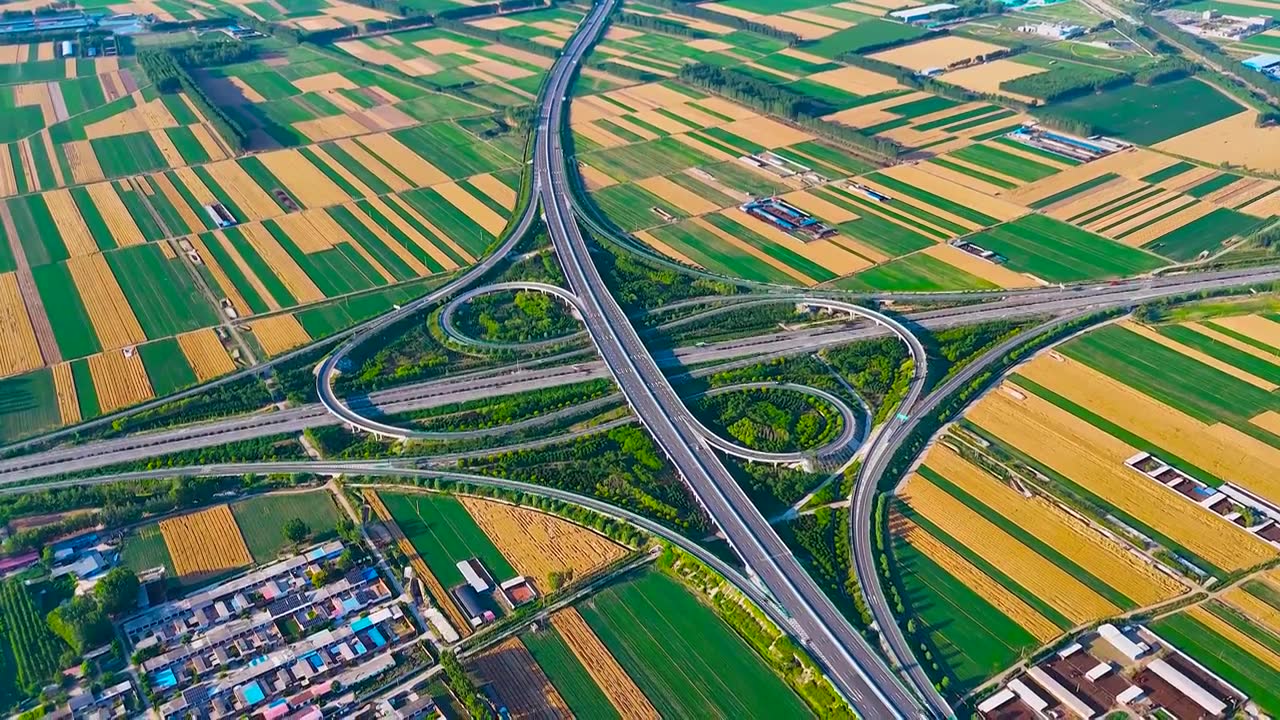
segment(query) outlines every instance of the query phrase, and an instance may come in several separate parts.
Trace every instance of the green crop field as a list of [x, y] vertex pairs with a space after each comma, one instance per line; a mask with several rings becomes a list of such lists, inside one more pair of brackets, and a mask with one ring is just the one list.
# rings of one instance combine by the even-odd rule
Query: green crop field
[[638, 578], [606, 589], [578, 609], [583, 617], [664, 718], [753, 717], [767, 707], [771, 716], [797, 718], [813, 716], [804, 704], [714, 612], [701, 604], [673, 579], [656, 572], [647, 572]]
[[8, 442], [61, 424], [56, 395], [51, 372], [46, 367], [26, 374], [0, 379], [0, 442]]
[[1059, 168], [1034, 161], [1002, 150], [992, 145], [975, 144], [965, 147], [950, 154], [951, 156], [1025, 182], [1032, 182], [1056, 174]]
[[710, 158], [698, 151], [672, 138], [662, 138], [657, 140], [584, 154], [582, 161], [622, 182], [655, 176], [671, 174], [687, 168], [708, 164], [712, 162]]
[[137, 574], [151, 568], [162, 566], [166, 568], [168, 577], [176, 578], [177, 574], [167, 545], [157, 523], [150, 523], [134, 530], [124, 537], [121, 547], [121, 562]]
[[90, 141], [96, 156], [105, 176], [112, 177], [139, 174], [168, 167], [168, 163], [148, 132], [134, 133], [96, 139]]
[[1112, 277], [1122, 277], [1152, 270], [1165, 264], [1160, 258], [1042, 215], [1027, 215], [1015, 220], [966, 238], [975, 244], [1005, 257], [1009, 268], [1022, 272], [1027, 272], [1049, 282], [1069, 282]]
[[1037, 639], [975, 592], [906, 542], [895, 541], [894, 557], [908, 613], [924, 625], [936, 650], [935, 658], [953, 678], [952, 691], [963, 693], [1012, 664], [1039, 646]]
[[32, 272], [38, 292], [42, 300], [53, 330], [56, 342], [64, 359], [84, 357], [102, 349], [82, 300], [69, 271], [64, 263], [54, 263], [33, 268]]
[[672, 204], [654, 195], [638, 185], [628, 184], [621, 184], [608, 187], [592, 193], [592, 198], [611, 221], [624, 230], [634, 231], [670, 222], [655, 212], [652, 208], [659, 208], [678, 219], [686, 218], [688, 214], [680, 211]]
[[[466, 214], [447, 200], [434, 187], [405, 192], [400, 197], [425, 217], [451, 239], [474, 257], [482, 257], [495, 238]], [[446, 245], [437, 241], [436, 246], [444, 250]], [[460, 258], [454, 258], [463, 264], [467, 264]], [[426, 237], [434, 237], [429, 233]]]
[[430, 288], [439, 285], [443, 280], [439, 278], [428, 278], [342, 298], [335, 301], [306, 308], [296, 313], [295, 317], [311, 337], [318, 339], [390, 310], [394, 304], [403, 304], [422, 295]]
[[921, 292], [968, 289], [976, 290], [997, 289], [996, 285], [930, 256], [918, 253], [903, 257], [863, 271], [853, 276], [838, 281], [835, 286], [842, 289], [858, 291], [886, 291]]
[[1151, 622], [1151, 628], [1180, 650], [1247, 694], [1263, 711], [1273, 715], [1280, 715], [1280, 672], [1186, 614], [1175, 614]]
[[311, 529], [310, 543], [318, 542], [335, 538], [339, 511], [330, 493], [326, 489], [311, 492], [274, 494], [257, 496], [232, 504], [231, 509], [249, 550], [256, 564], [272, 561], [290, 544], [283, 534], [283, 527], [290, 519], [299, 518]]
[[1179, 261], [1193, 260], [1203, 252], [1213, 253], [1221, 249], [1223, 242], [1233, 237], [1242, 236], [1267, 221], [1227, 208], [1216, 208], [1211, 212], [1157, 238], [1141, 247]]
[[478, 558], [498, 583], [518, 574], [458, 500], [449, 496], [429, 493], [411, 494], [379, 493], [389, 512], [406, 537], [443, 585], [449, 587], [465, 582], [455, 563], [472, 558]]
[[104, 256], [148, 338], [158, 338], [217, 324], [219, 320], [216, 310], [201, 295], [190, 275], [182, 265], [182, 260], [165, 258], [159, 247], [153, 243], [106, 253]]
[[690, 222], [685, 222], [676, 225], [657, 228], [651, 231], [653, 236], [708, 270], [730, 276], [765, 282], [784, 284], [795, 284], [795, 279], [744, 250], [729, 244], [708, 230]]
[[1243, 107], [1216, 89], [1191, 77], [1153, 86], [1131, 85], [1054, 104], [1057, 113], [1090, 125], [1099, 133], [1116, 136], [1138, 144], [1151, 145], [1243, 111]]
[[69, 255], [46, 203], [42, 195], [27, 195], [9, 199], [7, 203], [18, 237], [28, 261], [33, 267], [67, 259]]
[[875, 18], [832, 34], [805, 47], [805, 51], [822, 57], [836, 58], [845, 53], [856, 53], [868, 48], [890, 44], [894, 42], [922, 37], [926, 34], [925, 30], [907, 24]]
[[193, 370], [182, 352], [177, 340], [173, 338], [166, 338], [147, 343], [138, 348], [151, 385], [157, 396], [167, 395], [177, 390], [196, 384], [197, 379]]
[[454, 179], [458, 179], [519, 165], [518, 161], [491, 144], [480, 139], [451, 122], [438, 122], [394, 132], [393, 136]]
[[521, 640], [575, 715], [579, 717], [605, 720], [620, 719], [620, 714], [591, 677], [563, 638], [553, 626], [546, 624], [540, 630], [522, 635]]
[[1280, 410], [1280, 397], [1121, 327], [1109, 326], [1088, 333], [1059, 347], [1060, 352], [1168, 405], [1208, 424], [1225, 422], [1246, 432], [1255, 432], [1248, 419], [1269, 410]]

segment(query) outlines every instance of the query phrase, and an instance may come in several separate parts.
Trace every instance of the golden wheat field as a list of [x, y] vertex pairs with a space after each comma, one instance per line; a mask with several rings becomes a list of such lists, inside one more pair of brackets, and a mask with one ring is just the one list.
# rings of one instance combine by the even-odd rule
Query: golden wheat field
[[131, 308], [104, 257], [100, 253], [86, 256], [71, 257], [66, 263], [77, 289], [80, 293], [95, 333], [104, 348], [111, 349], [134, 345], [143, 342], [146, 337]]
[[60, 417], [62, 424], [67, 425], [78, 423], [82, 419], [78, 402], [78, 396], [75, 388], [73, 374], [69, 362], [62, 362], [51, 367]]
[[118, 350], [110, 350], [90, 356], [87, 361], [101, 411], [105, 413], [116, 409], [134, 405], [154, 397], [154, 393], [140, 355], [136, 352], [130, 355]]
[[657, 720], [660, 716], [652, 704], [600, 640], [575, 608], [568, 607], [551, 615], [551, 623], [600, 689], [623, 718], [642, 720]]
[[228, 505], [223, 504], [202, 511], [160, 521], [159, 526], [173, 561], [175, 571], [181, 579], [211, 575], [251, 565], [252, 558]]
[[1063, 632], [1038, 611], [991, 577], [916, 524], [895, 512], [889, 520], [893, 533], [903, 538], [913, 547], [967, 587], [972, 590], [1042, 642], [1048, 642]]
[[1119, 608], [1049, 561], [973, 511], [922, 476], [913, 475], [900, 494], [912, 509], [948, 535], [982, 557], [1021, 586], [1077, 624], [1084, 623], [1117, 614]]
[[283, 314], [254, 320], [250, 325], [254, 335], [265, 352], [270, 356], [277, 355], [291, 349], [305, 344], [311, 341], [310, 337], [292, 314]]
[[195, 373], [198, 380], [202, 382], [233, 371], [235, 366], [214, 330], [209, 327], [177, 336], [177, 340], [182, 351]]
[[0, 274], [0, 375], [10, 375], [40, 367], [43, 360], [27, 310], [19, 289], [16, 273], [10, 272]]
[[1059, 355], [1044, 353], [1019, 368], [1019, 373], [1049, 390], [1130, 431], [1174, 455], [1218, 477], [1228, 477], [1240, 485], [1274, 501], [1280, 501], [1280, 477], [1271, 469], [1280, 465], [1280, 450], [1224, 424], [1207, 424], [1131, 388], [1081, 363]]
[[1170, 490], [1142, 476], [1123, 463], [1138, 450], [1030, 393], [1018, 391], [1024, 397], [1018, 400], [1001, 390], [989, 394], [966, 413], [967, 419], [1005, 443], [1062, 475], [1141, 522], [1153, 528], [1218, 567], [1230, 571], [1248, 568], [1273, 559], [1277, 552], [1260, 539]]
[[966, 460], [946, 446], [936, 444], [925, 459], [925, 465], [986, 506], [1062, 554], [1100, 580], [1141, 606], [1156, 604], [1174, 597], [1186, 589], [1183, 585], [1136, 557], [1123, 546], [1038, 495], [1027, 498]]
[[520, 574], [532, 580], [542, 592], [550, 592], [550, 573], [568, 571], [580, 578], [623, 557], [627, 551], [612, 541], [586, 528], [537, 511], [502, 503], [463, 496], [458, 498], [479, 525]]

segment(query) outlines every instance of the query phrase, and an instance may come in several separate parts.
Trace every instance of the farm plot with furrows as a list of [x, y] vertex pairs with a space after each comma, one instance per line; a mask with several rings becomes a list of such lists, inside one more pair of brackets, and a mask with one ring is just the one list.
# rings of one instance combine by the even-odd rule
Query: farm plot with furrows
[[1109, 240], [1045, 216], [1029, 215], [965, 239], [970, 242], [1007, 258], [1009, 267], [1029, 273], [1049, 282], [1070, 282], [1111, 277], [1126, 277], [1157, 268], [1166, 264], [1160, 257]]
[[574, 716], [560, 694], [519, 639], [512, 637], [485, 651], [469, 662], [471, 667], [483, 684], [490, 684], [513, 720], [552, 720]]
[[310, 342], [312, 338], [292, 314], [280, 314], [253, 320], [249, 325], [254, 337], [269, 357], [277, 355]]
[[578, 609], [589, 626], [664, 718], [696, 718], [750, 716], [758, 708], [768, 708], [780, 717], [811, 717], [808, 708], [712, 610], [701, 604], [675, 581], [657, 572], [648, 572], [636, 579], [603, 590]]
[[236, 367], [214, 330], [206, 328], [177, 336], [177, 340], [183, 354], [200, 382], [203, 382], [233, 371]]
[[1207, 423], [1224, 422], [1244, 432], [1252, 432], [1249, 419], [1269, 410], [1280, 410], [1280, 398], [1266, 388], [1247, 381], [1239, 372], [1233, 372], [1224, 364], [1216, 366], [1135, 332], [1136, 327], [1107, 326], [1062, 345], [1061, 353], [1085, 364], [1145, 394]]
[[[444, 172], [451, 178], [458, 179], [515, 166], [520, 163], [488, 142], [483, 141], [450, 122], [440, 122], [393, 132], [391, 136], [421, 158], [431, 158], [430, 162]], [[373, 150], [385, 160], [395, 162], [395, 158], [386, 156], [375, 146]]]
[[668, 175], [689, 168], [711, 164], [714, 160], [703, 153], [670, 137], [647, 142], [588, 153], [581, 157], [582, 161], [622, 182], [661, 175]]
[[202, 511], [160, 521], [159, 525], [179, 578], [187, 581], [195, 578], [212, 576], [251, 565], [253, 561], [230, 508], [224, 504]]
[[99, 411], [104, 413], [120, 408], [132, 406], [155, 396], [153, 389], [140, 353], [136, 352], [128, 356], [118, 350], [109, 350], [89, 357], [87, 363], [98, 405]]
[[87, 356], [101, 349], [102, 345], [97, 336], [81, 295], [66, 264], [56, 263], [32, 268], [32, 272], [38, 292], [42, 300], [52, 327], [56, 343], [63, 358], [68, 359]]
[[[935, 539], [901, 518], [895, 526], [894, 564], [897, 569], [905, 607], [926, 628], [937, 659], [945, 666], [959, 690], [973, 687], [1041, 646], [1043, 642], [1019, 623], [1039, 628], [1044, 635], [1050, 632], [1045, 620], [1008, 592]], [[921, 546], [934, 553], [945, 566], [922, 551]], [[989, 596], [982, 593], [994, 585], [997, 589]]]
[[919, 526], [897, 513], [892, 521], [894, 533], [902, 538], [916, 551], [922, 554], [948, 574], [987, 601], [1008, 618], [1032, 634], [1042, 643], [1046, 643], [1061, 634], [1061, 629], [1016, 595]]
[[1226, 573], [1248, 568], [1275, 558], [1276, 552], [1261, 540], [1167, 488], [1141, 476], [1123, 463], [1138, 452], [1135, 448], [1035, 395], [1019, 392], [1020, 398], [1003, 389], [989, 394], [966, 414], [966, 419], [983, 433], [1017, 452], [1072, 491], [1105, 508], [1122, 521], [1211, 573]]
[[125, 347], [143, 342], [146, 336], [104, 256], [96, 254], [88, 256], [74, 257], [67, 261], [66, 266], [84, 303], [84, 307], [92, 323], [95, 334], [105, 349]]
[[460, 501], [475, 521], [519, 574], [531, 579], [542, 593], [553, 590], [551, 578], [552, 573], [566, 574], [572, 578], [582, 578], [624, 556], [627, 550], [610, 540], [586, 528], [543, 513], [501, 503], [460, 496]]
[[29, 435], [61, 424], [59, 401], [50, 369], [43, 368], [25, 374], [0, 379], [0, 437], [7, 441]]
[[552, 615], [551, 624], [595, 682], [623, 718], [659, 718], [657, 711], [591, 629], [575, 608], [567, 608]]
[[180, 258], [167, 258], [158, 244], [148, 244], [143, 246], [119, 250], [104, 255], [148, 338], [158, 338], [217, 324], [219, 320], [217, 312], [201, 294]]
[[197, 377], [184, 355], [180, 346], [175, 338], [165, 338], [140, 345], [136, 351], [141, 357], [143, 366], [151, 388], [157, 396], [164, 396], [183, 388], [193, 385], [197, 382]]
[[1022, 367], [1013, 380], [1023, 389], [1104, 430], [1119, 439], [1143, 451], [1152, 453], [1206, 483], [1217, 486], [1226, 478], [1266, 498], [1280, 498], [1280, 486], [1270, 469], [1280, 462], [1280, 450], [1227, 424], [1214, 422], [1206, 423], [1073, 360], [1051, 361], [1046, 358], [1036, 360]]
[[455, 563], [477, 557], [499, 583], [518, 574], [457, 498], [430, 493], [412, 494], [380, 493], [382, 499], [398, 526], [444, 585], [451, 587], [465, 581]]
[[1178, 595], [1187, 588], [1129, 552], [1128, 548], [1105, 536], [1085, 523], [1038, 496], [1027, 498], [970, 463], [946, 446], [938, 445], [931, 450], [920, 473], [984, 518], [1021, 541], [1115, 604], [1125, 609], [1157, 604]]
[[7, 272], [0, 275], [0, 376], [6, 376], [35, 369], [43, 364], [42, 358], [29, 315], [19, 290], [16, 273]]
[[868, 291], [926, 291], [975, 289], [995, 289], [999, 286], [924, 253], [915, 253], [872, 268], [836, 282], [835, 286], [842, 289]]
[[1218, 633], [1190, 614], [1185, 612], [1160, 618], [1150, 624], [1150, 628], [1178, 649], [1248, 695], [1263, 711], [1273, 715], [1280, 714], [1280, 671]]
[[1008, 579], [1011, 590], [1059, 624], [1064, 617], [1068, 627], [1116, 614], [1120, 609], [1096, 592], [967, 507], [921, 475], [915, 475], [900, 494], [908, 505], [902, 511], [913, 520], [954, 540], [956, 551], [967, 549], [966, 557], [988, 571]]
[[574, 653], [559, 632], [549, 625], [543, 625], [537, 631], [524, 634], [520, 639], [575, 715], [584, 718], [601, 718], [605, 720], [619, 720], [623, 718], [584, 664]]

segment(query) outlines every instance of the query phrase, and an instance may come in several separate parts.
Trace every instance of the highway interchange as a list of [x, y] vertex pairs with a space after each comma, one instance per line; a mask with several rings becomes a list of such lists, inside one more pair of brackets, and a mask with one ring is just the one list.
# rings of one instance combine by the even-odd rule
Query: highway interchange
[[[899, 445], [936, 405], [1011, 347], [1070, 318], [1163, 297], [1280, 280], [1280, 269], [1255, 269], [1137, 279], [1105, 285], [952, 295], [955, 300], [986, 300], [981, 304], [907, 314], [905, 322], [831, 297], [777, 289], [769, 302], [795, 302], [870, 319], [862, 324], [780, 333], [654, 355], [649, 351], [596, 268], [573, 206], [572, 182], [562, 141], [567, 103], [578, 64], [603, 31], [616, 0], [601, 0], [584, 20], [551, 71], [541, 101], [533, 160], [533, 197], [494, 253], [448, 284], [407, 305], [353, 329], [316, 370], [319, 403], [268, 414], [218, 420], [198, 426], [58, 448], [0, 460], [0, 484], [8, 492], [36, 486], [16, 484], [63, 473], [78, 472], [189, 449], [338, 423], [392, 437], [440, 437], [439, 433], [417, 435], [367, 416], [367, 406], [351, 406], [336, 394], [333, 382], [349, 352], [397, 321], [452, 298], [451, 307], [472, 296], [502, 288], [472, 286], [510, 253], [541, 213], [570, 287], [548, 289], [575, 307], [600, 358], [566, 365], [478, 373], [376, 393], [367, 401], [384, 414], [612, 376], [622, 394], [744, 562], [751, 579], [732, 578], [808, 648], [861, 716], [871, 718], [948, 717], [953, 713], [915, 661], [880, 588], [871, 541], [871, 509], [879, 479]], [[855, 566], [869, 606], [906, 683], [854, 629], [810, 577], [723, 465], [715, 450], [734, 452], [702, 429], [660, 366], [740, 358], [753, 363], [763, 356], [797, 354], [890, 331], [908, 345], [917, 370], [898, 415], [885, 426], [869, 449], [852, 499]], [[926, 351], [912, 327], [932, 328], [1033, 315], [1057, 318], [994, 349], [930, 392], [925, 392]], [[410, 475], [432, 471], [388, 467], [389, 463], [284, 463], [258, 467], [263, 471]], [[237, 464], [119, 474], [111, 479], [247, 471]], [[576, 496], [559, 498], [616, 516], [623, 512], [597, 501]], [[662, 535], [673, 534], [642, 518], [623, 517]], [[37, 485], [50, 488], [83, 480], [54, 481]], [[712, 563], [728, 575], [736, 574], [717, 560]], [[511, 426], [473, 433], [512, 432]], [[892, 299], [908, 302], [920, 296], [901, 295]], [[544, 487], [533, 492], [555, 496]]]

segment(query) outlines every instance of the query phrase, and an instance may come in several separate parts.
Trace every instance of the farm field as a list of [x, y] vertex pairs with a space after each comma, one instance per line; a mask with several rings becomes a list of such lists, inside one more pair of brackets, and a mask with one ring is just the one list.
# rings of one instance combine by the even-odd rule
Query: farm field
[[519, 574], [476, 521], [459, 499], [451, 496], [427, 493], [406, 494], [383, 492], [379, 494], [396, 524], [442, 585], [452, 587], [465, 582], [455, 563], [477, 557], [499, 583]]
[[544, 593], [554, 589], [553, 574], [574, 579], [581, 579], [625, 556], [626, 550], [612, 541], [586, 528], [543, 513], [502, 503], [461, 496], [458, 500], [503, 556], [509, 560], [516, 573], [525, 577]]
[[339, 511], [330, 493], [326, 489], [299, 493], [282, 493], [262, 495], [234, 503], [229, 506], [255, 564], [262, 564], [275, 560], [291, 543], [283, 536], [283, 526], [293, 518], [301, 519], [311, 531], [306, 543], [311, 544], [335, 538]]
[[[261, 40], [255, 58], [197, 71], [200, 88], [250, 130], [253, 155], [237, 158], [189, 96], [160, 93], [135, 66], [133, 57], [46, 61], [44, 48], [23, 47], [0, 74], [0, 104], [8, 92], [25, 114], [41, 121], [15, 139], [0, 138], [0, 244], [22, 254], [0, 253], [0, 337], [7, 341], [0, 357], [0, 376], [13, 379], [25, 415], [15, 435], [78, 422], [206, 381], [266, 358], [251, 356], [260, 346], [268, 357], [324, 336], [403, 301], [429, 280], [475, 262], [503, 229], [518, 199], [523, 136], [489, 117], [498, 104], [441, 93], [325, 52]], [[275, 22], [346, 26], [380, 19], [379, 11], [327, 0], [301, 6], [286, 19], [266, 12]], [[221, 202], [236, 224], [219, 228], [204, 206]], [[493, 65], [520, 61], [490, 50]], [[231, 316], [247, 323], [212, 330]]]
[[[1168, 642], [1217, 675], [1246, 693], [1265, 713], [1273, 714], [1280, 712], [1280, 654], [1258, 640], [1252, 639], [1247, 633], [1201, 607], [1196, 607], [1189, 610], [1162, 618], [1151, 623], [1150, 627]], [[1264, 634], [1257, 637], [1265, 637], [1266, 630], [1251, 626], [1245, 621], [1247, 630]], [[1273, 645], [1278, 636], [1270, 635]]]
[[718, 617], [671, 580], [656, 572], [647, 572], [633, 580], [607, 588], [578, 609], [588, 625], [664, 718], [699, 718], [749, 713], [751, 708], [768, 707], [789, 717], [809, 717], [808, 709]]
[[1128, 321], [1094, 330], [1024, 364], [1001, 387], [966, 412], [965, 424], [1048, 474], [1054, 484], [1102, 508], [1205, 573], [1220, 577], [1273, 559], [1276, 551], [1236, 524], [1126, 465], [1139, 451], [1152, 454], [1210, 489], [1221, 486], [1227, 480], [1274, 502], [1280, 490], [1264, 468], [1274, 467], [1280, 442], [1270, 421], [1277, 404], [1267, 374], [1274, 376], [1275, 323], [1265, 317], [1244, 315], [1187, 323], [1146, 326]]
[[1184, 79], [1154, 86], [1133, 85], [1055, 104], [1056, 111], [1068, 117], [1090, 124], [1102, 133], [1143, 145], [1153, 145], [1182, 134], [1244, 112], [1245, 108], [1216, 89], [1196, 79]]
[[160, 521], [159, 528], [172, 559], [177, 579], [185, 583], [195, 583], [202, 579], [251, 566], [253, 562], [234, 517], [227, 505], [219, 505], [209, 509]]

